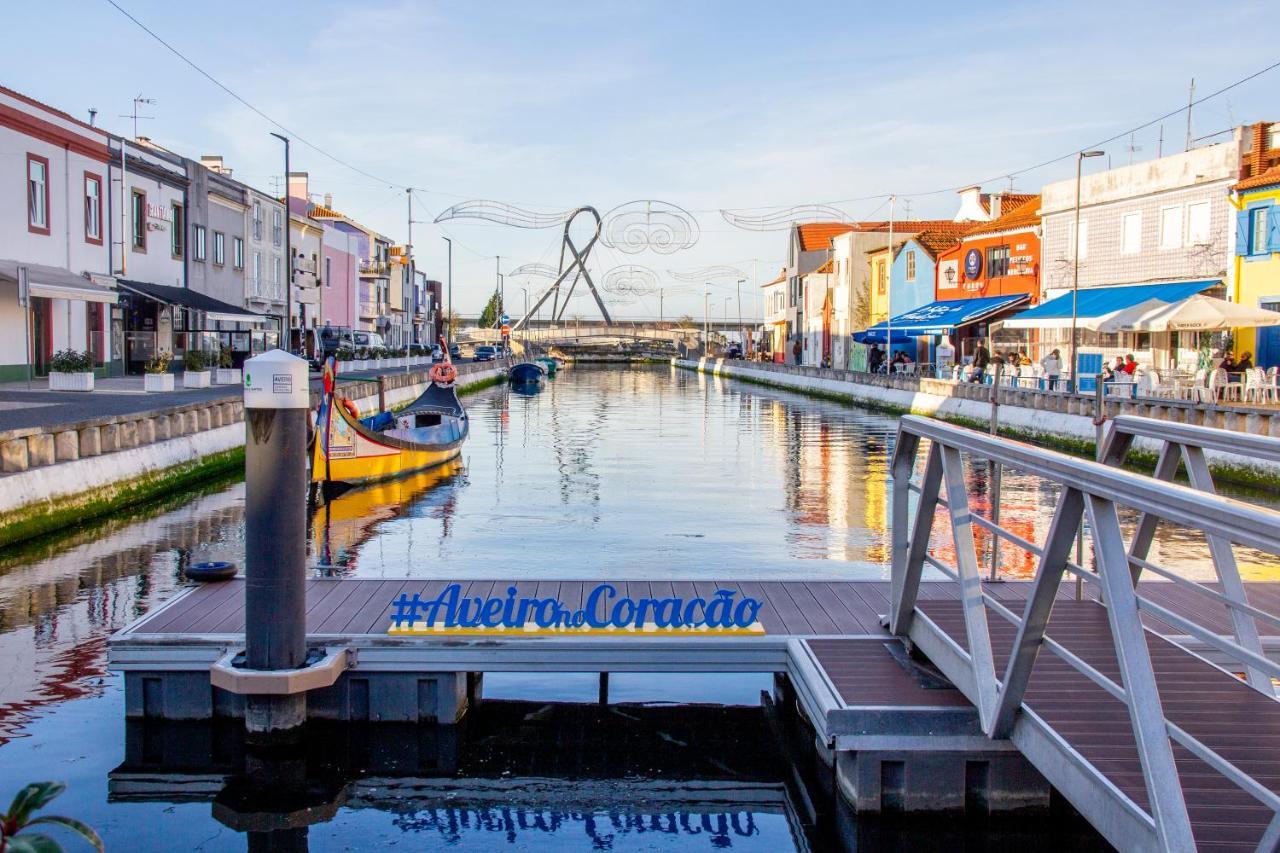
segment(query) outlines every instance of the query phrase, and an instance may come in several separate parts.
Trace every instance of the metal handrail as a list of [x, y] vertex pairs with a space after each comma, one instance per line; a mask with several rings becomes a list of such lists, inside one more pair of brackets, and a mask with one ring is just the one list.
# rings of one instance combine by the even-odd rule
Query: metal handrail
[[[1280, 512], [1220, 497], [1208, 491], [1150, 477], [923, 418], [902, 417], [893, 465], [893, 567], [891, 631], [915, 639], [917, 630], [935, 631], [968, 670], [959, 682], [977, 706], [983, 729], [992, 737], [1008, 736], [1039, 647], [1045, 648], [1128, 707], [1143, 767], [1156, 841], [1167, 847], [1195, 847], [1170, 743], [1180, 743], [1256, 800], [1280, 814], [1280, 797], [1167, 718], [1163, 710], [1140, 617], [1144, 611], [1260, 672], [1280, 677], [1280, 668], [1257, 650], [1214, 633], [1136, 592], [1130, 571], [1151, 565], [1142, 554], [1127, 554], [1115, 506], [1134, 506], [1147, 519], [1166, 520], [1204, 531], [1213, 551], [1224, 543], [1248, 545], [1270, 553], [1280, 553]], [[971, 510], [963, 479], [962, 453], [1059, 483], [1064, 489], [1046, 544], [1039, 547]], [[1100, 585], [1105, 596], [1124, 687], [1043, 633], [1059, 583], [1067, 571]], [[1038, 556], [1040, 563], [1024, 617], [1020, 617], [982, 588], [971, 531], [975, 525]], [[920, 571], [928, 564], [959, 584], [969, 646], [966, 652], [929, 620], [914, 620]], [[1003, 680], [995, 672], [985, 614], [988, 608], [1017, 627], [1017, 634]], [[928, 553], [928, 540], [937, 506], [950, 513], [956, 548], [956, 567], [949, 567]], [[1097, 572], [1088, 571], [1066, 559], [1075, 528], [1086, 511], [1092, 525]], [[1224, 584], [1225, 594], [1184, 579], [1182, 586], [1275, 625], [1280, 620], [1231, 595], [1233, 588]], [[1185, 448], [1196, 439], [1195, 454], [1227, 439], [1172, 425], [1165, 440]], [[931, 442], [923, 479], [915, 483], [912, 475], [923, 438]], [[1192, 454], [1194, 485], [1204, 486], [1203, 457]], [[1131, 435], [1145, 425], [1127, 418], [1112, 435]], [[908, 496], [914, 491], [921, 497], [912, 526]], [[1263, 839], [1271, 837], [1280, 825], [1279, 814]], [[1157, 468], [1168, 470], [1167, 458]]]

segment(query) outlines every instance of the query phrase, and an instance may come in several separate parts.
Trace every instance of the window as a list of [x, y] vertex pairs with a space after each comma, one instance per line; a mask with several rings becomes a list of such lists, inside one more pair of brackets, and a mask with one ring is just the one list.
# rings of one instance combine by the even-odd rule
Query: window
[[278, 299], [281, 297], [281, 271], [282, 261], [278, 256], [273, 258], [272, 296]]
[[886, 292], [887, 277], [886, 272], [886, 263], [882, 260], [876, 261], [876, 271], [877, 295], [884, 295]]
[[92, 356], [94, 364], [101, 364], [105, 362], [104, 331], [105, 304], [98, 302], [89, 302], [87, 306], [86, 331], [86, 349]]
[[1123, 215], [1121, 221], [1121, 245], [1120, 250], [1122, 254], [1135, 254], [1140, 252], [1141, 246], [1142, 216], [1140, 212], [1131, 212]]
[[1205, 245], [1213, 242], [1210, 235], [1210, 205], [1208, 201], [1189, 204], [1187, 208], [1187, 223], [1188, 244], [1193, 245]]
[[45, 235], [50, 234], [49, 204], [49, 164], [46, 158], [28, 153], [27, 162], [28, 228], [30, 232]]
[[278, 247], [282, 245], [283, 240], [282, 215], [282, 211], [275, 209], [273, 213], [272, 240], [274, 245]]
[[1008, 276], [1010, 251], [1008, 246], [990, 247], [987, 254], [987, 274], [989, 278]]
[[171, 205], [171, 253], [174, 258], [181, 258], [183, 254], [185, 227], [182, 206], [175, 203]]
[[324, 283], [325, 287], [332, 287], [332, 283], [331, 258], [327, 256], [324, 260]]
[[101, 176], [85, 172], [84, 180], [84, 233], [86, 242], [102, 245], [103, 240], [102, 231], [102, 215], [103, 211], [102, 188], [102, 180]]
[[1249, 254], [1264, 254], [1268, 252], [1268, 207], [1255, 208], [1249, 212]]
[[243, 270], [245, 261], [244, 248], [244, 240], [236, 235], [233, 239], [233, 268], [237, 270]]
[[132, 194], [132, 215], [131, 234], [133, 250], [146, 253], [147, 241], [146, 216], [147, 206], [145, 193], [135, 190]]
[[1182, 244], [1182, 234], [1183, 212], [1180, 206], [1160, 208], [1160, 231], [1158, 244], [1160, 249], [1164, 250], [1180, 248]]
[[193, 259], [197, 261], [206, 261], [206, 230], [204, 226], [197, 225], [193, 227]]
[[[1088, 248], [1088, 221], [1083, 219], [1079, 223], [1078, 258], [1083, 261], [1087, 258]], [[1075, 235], [1075, 221], [1069, 221], [1067, 228], [1067, 241], [1065, 255], [1069, 259], [1075, 256], [1077, 249], [1077, 243]]]
[[906, 280], [913, 283], [916, 279], [916, 254], [914, 250], [911, 250], [906, 253]]
[[254, 251], [253, 256], [252, 281], [252, 293], [255, 295], [261, 295], [262, 291], [262, 272], [261, 253]]
[[253, 206], [252, 212], [253, 234], [254, 241], [261, 241], [262, 237], [262, 216], [261, 203], [255, 199]]
[[225, 235], [221, 232], [214, 231], [213, 234], [213, 264], [220, 266], [225, 265]]

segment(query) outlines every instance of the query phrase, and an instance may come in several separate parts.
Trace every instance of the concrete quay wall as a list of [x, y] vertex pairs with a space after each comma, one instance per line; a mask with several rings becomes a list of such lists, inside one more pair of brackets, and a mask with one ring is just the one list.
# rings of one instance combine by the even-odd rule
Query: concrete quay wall
[[[672, 360], [677, 367], [838, 400], [890, 412], [918, 414], [978, 427], [989, 424], [992, 413], [992, 386], [912, 376], [872, 374], [852, 371], [711, 358]], [[1093, 452], [1096, 431], [1094, 421], [1097, 402], [1093, 395], [1000, 386], [997, 392], [998, 425], [1004, 434], [1079, 452]], [[1280, 408], [1272, 410], [1231, 405], [1217, 406], [1165, 399], [1107, 397], [1103, 403], [1105, 417], [1133, 415], [1262, 435], [1280, 437]], [[1280, 465], [1210, 451], [1206, 453], [1217, 476], [1236, 482], [1273, 487], [1280, 483]], [[1134, 444], [1139, 451], [1157, 452], [1157, 444], [1140, 440]]]
[[[0, 545], [28, 538], [176, 488], [181, 482], [235, 469], [245, 442], [244, 409], [238, 391], [231, 397], [157, 410], [87, 419], [79, 422], [0, 431]], [[395, 372], [375, 377], [342, 382], [341, 391], [353, 400], [362, 414], [371, 414], [384, 405], [394, 408], [408, 403], [424, 390], [429, 381], [426, 370], [391, 369]], [[505, 374], [505, 363], [468, 363], [458, 365], [458, 385], [462, 394], [497, 381]], [[319, 405], [320, 391], [312, 390], [312, 407]]]

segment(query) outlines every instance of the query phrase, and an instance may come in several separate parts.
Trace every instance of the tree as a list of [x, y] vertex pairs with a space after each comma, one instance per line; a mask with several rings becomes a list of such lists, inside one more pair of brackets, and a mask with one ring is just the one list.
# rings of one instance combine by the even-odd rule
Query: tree
[[678, 328], [683, 330], [696, 329], [697, 325], [690, 315], [684, 315], [679, 320], [677, 324]]
[[460, 314], [456, 310], [452, 310], [447, 313], [445, 322], [450, 340], [454, 337], [462, 325], [462, 319]]
[[481, 313], [479, 320], [479, 328], [490, 328], [495, 326], [503, 310], [502, 301], [499, 294], [495, 292], [490, 299]]

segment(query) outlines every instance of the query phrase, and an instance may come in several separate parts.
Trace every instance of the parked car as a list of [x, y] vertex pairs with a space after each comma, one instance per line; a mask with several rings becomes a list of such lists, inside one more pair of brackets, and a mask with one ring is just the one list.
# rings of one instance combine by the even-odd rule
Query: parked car
[[741, 345], [735, 343], [728, 346], [725, 352], [725, 357], [731, 359], [741, 359], [743, 356]]
[[343, 345], [360, 355], [369, 351], [386, 349], [386, 342], [380, 334], [362, 331], [352, 331], [343, 336]]
[[497, 353], [497, 348], [492, 346], [484, 345], [476, 347], [473, 360], [477, 362], [492, 361], [496, 359]]
[[451, 360], [460, 360], [461, 356], [461, 349], [457, 343], [449, 345], [449, 352]]
[[444, 358], [444, 353], [443, 348], [437, 344], [431, 347], [431, 358], [433, 363], [443, 362]]

